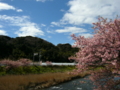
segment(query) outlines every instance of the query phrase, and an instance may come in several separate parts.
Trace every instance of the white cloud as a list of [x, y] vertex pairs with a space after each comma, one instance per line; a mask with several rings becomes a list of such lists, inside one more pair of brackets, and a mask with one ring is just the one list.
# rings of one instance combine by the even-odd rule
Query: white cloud
[[18, 12], [22, 12], [22, 9], [18, 9], [11, 5], [9, 5], [6, 3], [0, 2], [0, 11], [5, 10], [16, 10]]
[[66, 27], [63, 29], [57, 29], [56, 32], [59, 33], [67, 33], [74, 34], [72, 33], [77, 34], [79, 34], [77, 35], [83, 36], [87, 38], [88, 37], [92, 37], [93, 35], [89, 33], [88, 32], [87, 30], [83, 28], [73, 27]]
[[6, 22], [8, 25], [13, 26], [18, 26], [19, 28], [19, 30], [14, 33], [17, 34], [19, 36], [26, 36], [31, 35], [29, 36], [34, 36], [41, 35], [39, 36], [44, 35], [44, 33], [39, 27], [36, 23], [31, 22], [29, 17], [28, 16], [24, 16], [18, 17], [20, 16], [14, 16], [0, 15], [0, 22], [1, 20]]
[[51, 25], [52, 27], [56, 26], [60, 26], [60, 23], [58, 22], [51, 22]]
[[62, 23], [78, 25], [83, 24], [91, 24], [97, 20], [96, 17], [100, 16], [99, 15], [104, 17], [106, 18], [110, 18], [112, 19], [116, 17], [116, 15], [120, 15], [120, 10], [119, 12], [120, 4], [119, 6], [120, 0], [91, 0], [89, 3], [88, 0], [71, 0], [68, 2], [68, 6], [70, 7], [68, 11], [65, 13], [63, 17], [60, 21]]
[[46, 32], [51, 34], [55, 34], [55, 32], [52, 28], [51, 30], [48, 26], [48, 28], [46, 28]]
[[65, 12], [65, 10], [63, 9], [59, 10], [62, 12]]
[[0, 35], [7, 35], [6, 31], [2, 30], [0, 30]]
[[22, 9], [18, 9], [15, 11], [19, 12], [23, 12], [23, 10]]
[[93, 35], [89, 33], [84, 33], [80, 34], [80, 35], [85, 37], [86, 38], [94, 36]]
[[35, 1], [45, 2], [47, 0], [37, 0]]
[[47, 26], [45, 24], [41, 24], [42, 28], [43, 27]]
[[16, 9], [12, 6], [5, 3], [0, 2], [0, 10], [10, 10], [10, 9], [14, 10]]
[[52, 0], [35, 0], [38, 1], [43, 2], [50, 1], [54, 1]]
[[55, 21], [51, 22], [51, 23], [50, 27], [61, 26], [60, 22], [53, 22]]
[[[116, 18], [117, 14], [119, 17], [120, 13], [120, 10], [119, 12], [120, 7], [119, 2], [120, 4], [120, 0], [90, 0], [88, 3], [88, 0], [69, 0], [68, 4], [69, 8], [65, 13], [61, 19], [57, 22], [51, 22], [51, 26], [53, 27], [55, 26], [59, 26], [63, 27], [64, 24], [65, 28], [61, 29], [57, 29], [56, 32], [59, 33], [73, 33], [78, 34], [82, 36], [88, 37], [92, 37], [92, 34], [88, 32], [92, 32], [93, 31], [87, 30], [88, 26], [87, 27], [88, 23], [90, 25], [93, 23], [99, 21], [97, 20], [98, 16], [101, 16], [105, 18], [112, 19]], [[68, 26], [71, 25], [75, 27], [66, 27], [68, 24]], [[84, 25], [84, 28], [80, 28], [81, 27], [83, 27]], [[62, 9], [61, 11], [63, 11]], [[79, 24], [79, 28], [78, 27]]]
[[82, 28], [74, 27], [66, 27], [63, 29], [57, 29], [56, 32], [61, 33], [68, 33], [66, 32], [71, 33], [81, 33], [86, 32], [88, 31]]
[[47, 30], [46, 32], [48, 33], [55, 34], [53, 30]]
[[27, 27], [22, 27], [19, 29], [20, 30], [14, 33], [17, 34], [19, 36], [31, 36], [44, 35], [42, 31], [38, 29], [40, 28], [33, 26], [25, 26]]

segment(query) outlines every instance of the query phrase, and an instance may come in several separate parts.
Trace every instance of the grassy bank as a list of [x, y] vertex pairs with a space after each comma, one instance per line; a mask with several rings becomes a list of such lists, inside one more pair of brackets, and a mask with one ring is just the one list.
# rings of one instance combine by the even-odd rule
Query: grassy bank
[[[54, 85], [68, 81], [73, 80], [73, 79], [83, 77], [89, 74], [90, 74], [91, 69], [90, 71], [87, 71], [78, 75], [70, 74], [67, 73], [71, 71], [76, 68], [73, 66], [29, 66], [29, 68], [27, 67], [21, 67], [14, 69], [10, 69], [8, 73], [7, 71], [5, 75], [1, 75], [0, 78], [0, 90], [40, 90], [42, 88], [48, 87]], [[101, 67], [99, 67], [95, 69], [94, 68], [95, 71], [101, 69]], [[24, 74], [22, 73], [21, 72], [21, 71], [25, 73]], [[18, 68], [23, 68], [21, 69]], [[91, 68], [92, 69], [93, 71], [93, 68]], [[13, 72], [14, 70], [14, 74]], [[25, 69], [26, 68], [28, 69]], [[30, 69], [31, 68], [33, 69]]]
[[70, 71], [76, 68], [74, 67], [76, 66], [28, 66], [24, 67], [10, 68], [6, 68], [5, 66], [1, 66], [0, 69], [0, 90], [29, 90], [31, 88], [33, 90], [36, 88], [36, 90], [42, 88], [48, 87], [52, 85], [58, 84], [63, 82], [68, 81], [79, 76], [76, 75], [68, 74], [68, 71]]
[[7, 75], [19, 75], [34, 74], [38, 74], [47, 73], [45, 72], [49, 73], [47, 72], [52, 73], [61, 72], [70, 71], [76, 68], [74, 67], [76, 66], [23, 66], [11, 68], [7, 68], [7, 66], [1, 66], [0, 69], [0, 76]]
[[53, 85], [61, 83], [67, 81], [72, 80], [74, 78], [79, 77], [76, 75], [69, 74], [66, 72], [62, 73], [56, 72], [58, 73], [50, 73], [38, 74], [22, 75], [11, 75], [1, 76], [0, 79], [0, 89], [3, 90], [28, 90], [32, 89], [33, 90], [35, 89], [38, 90], [36, 89], [40, 90], [42, 88], [48, 87]]

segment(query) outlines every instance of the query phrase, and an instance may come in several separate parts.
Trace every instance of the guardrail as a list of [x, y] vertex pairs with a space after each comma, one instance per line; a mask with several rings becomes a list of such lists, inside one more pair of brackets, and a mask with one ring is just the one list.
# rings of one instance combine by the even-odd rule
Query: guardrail
[[38, 65], [42, 66], [53, 65], [59, 65], [57, 66], [67, 65], [65, 66], [69, 65], [73, 66], [77, 64], [75, 63], [53, 63], [49, 64], [45, 63], [41, 63], [37, 62], [38, 63], [34, 62], [36, 63], [32, 63], [29, 65]]

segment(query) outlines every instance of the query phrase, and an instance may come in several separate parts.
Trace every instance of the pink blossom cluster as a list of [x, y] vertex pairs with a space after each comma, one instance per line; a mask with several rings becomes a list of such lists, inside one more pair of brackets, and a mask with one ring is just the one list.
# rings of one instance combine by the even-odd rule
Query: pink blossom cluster
[[29, 65], [32, 61], [28, 59], [23, 58], [21, 59], [17, 60], [23, 64], [23, 66], [25, 66]]
[[[95, 30], [95, 32], [93, 36], [93, 37], [86, 38], [83, 36], [79, 36], [71, 35], [74, 40], [75, 40], [75, 44], [72, 46], [80, 48], [78, 52], [73, 56], [72, 56], [68, 59], [74, 59], [78, 64], [77, 63], [77, 68], [78, 68], [76, 72], [81, 72], [89, 69], [87, 68], [92, 65], [99, 66], [108, 64], [107, 65], [106, 69], [107, 67], [107, 70], [101, 70], [100, 72], [93, 73], [91, 77], [94, 82], [95, 84], [96, 82], [97, 88], [94, 90], [120, 90], [120, 88], [118, 89], [114, 88], [115, 85], [119, 85], [117, 84], [120, 83], [120, 80], [114, 81], [113, 78], [109, 78], [108, 79], [109, 75], [112, 77], [116, 76], [120, 77], [120, 19], [117, 19], [108, 21], [108, 20], [101, 17], [99, 17], [98, 20], [98, 22], [92, 24], [94, 25], [93, 29]], [[112, 71], [108, 70], [109, 67], [108, 67], [109, 65], [113, 65], [112, 66], [114, 70], [115, 71]], [[104, 83], [104, 87], [103, 85], [102, 83]]]
[[42, 61], [40, 61], [40, 65], [42, 65]]
[[46, 61], [47, 66], [48, 65], [52, 65], [52, 62], [50, 61]]
[[[80, 71], [85, 69], [90, 65], [97, 65], [97, 64], [99, 65], [107, 63], [111, 63], [112, 64], [116, 66], [118, 64], [116, 63], [120, 61], [120, 19], [116, 19], [113, 21], [108, 21], [105, 19], [101, 17], [97, 19], [100, 20], [96, 23], [93, 23], [95, 31], [95, 35], [94, 33], [93, 37], [86, 38], [83, 36], [79, 36], [71, 35], [75, 41], [74, 47], [78, 47], [81, 49], [74, 55], [76, 56], [72, 56], [68, 59], [74, 59], [77, 63], [78, 61], [78, 69], [80, 69]], [[113, 63], [114, 61], [114, 64]]]
[[13, 67], [26, 66], [30, 64], [32, 62], [28, 59], [20, 59], [16, 61], [10, 60], [4, 60], [0, 61], [1, 66], [2, 65], [6, 65], [6, 66], [11, 68], [12, 67]]

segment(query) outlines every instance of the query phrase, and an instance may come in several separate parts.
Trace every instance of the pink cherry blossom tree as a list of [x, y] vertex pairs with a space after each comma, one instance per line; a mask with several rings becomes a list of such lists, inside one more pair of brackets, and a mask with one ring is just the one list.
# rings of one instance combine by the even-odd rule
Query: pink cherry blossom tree
[[[119, 74], [120, 62], [120, 19], [110, 20], [104, 19], [103, 17], [99, 17], [98, 20], [98, 22], [94, 23], [93, 24], [93, 28], [95, 31], [93, 37], [86, 38], [83, 36], [79, 36], [71, 35], [72, 37], [75, 41], [74, 47], [78, 47], [81, 49], [74, 55], [76, 56], [72, 56], [68, 59], [73, 59], [78, 63], [77, 66], [77, 72], [81, 72], [90, 69], [87, 67], [91, 66], [112, 65], [114, 68], [114, 72], [116, 72], [117, 73], [113, 73], [113, 71], [110, 71], [110, 73], [108, 73], [112, 78], [113, 74], [115, 76]], [[92, 74], [92, 77], [97, 77], [91, 80], [99, 82], [96, 83], [100, 83], [98, 80], [98, 79], [103, 78], [99, 72]], [[115, 83], [114, 81], [114, 84], [109, 84], [110, 80], [107, 85], [107, 83], [106, 82], [106, 87], [109, 85], [111, 85], [111, 88]], [[98, 87], [100, 87], [97, 89], [94, 90], [101, 90], [103, 89], [99, 89], [103, 86], [99, 85]], [[107, 89], [105, 88], [104, 90], [118, 90], [116, 89]], [[104, 73], [106, 73], [106, 71], [104, 70], [101, 71]], [[107, 69], [108, 71], [108, 68]]]
[[23, 58], [16, 61], [10, 60], [4, 59], [6, 60], [1, 60], [0, 63], [2, 65], [4, 65], [8, 68], [13, 68], [21, 66], [25, 66], [30, 65], [31, 61], [31, 60]]

